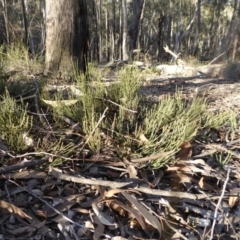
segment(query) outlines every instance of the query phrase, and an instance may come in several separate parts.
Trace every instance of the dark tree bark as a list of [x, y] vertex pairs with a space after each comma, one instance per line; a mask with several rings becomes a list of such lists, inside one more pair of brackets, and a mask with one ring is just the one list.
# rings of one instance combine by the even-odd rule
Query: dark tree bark
[[160, 16], [158, 20], [158, 61], [160, 61], [160, 59], [163, 59], [163, 41], [162, 32], [163, 22], [165, 21], [166, 17], [162, 12], [160, 12]]
[[9, 26], [8, 19], [7, 5], [7, 1], [5, 0], [1, 0], [2, 5], [3, 9], [3, 15], [5, 30], [6, 41], [9, 46], [10, 40], [9, 33], [8, 24]]
[[27, 18], [26, 13], [27, 15], [26, 10], [26, 8], [24, 0], [21, 0], [22, 9], [23, 13], [23, 17], [24, 29], [24, 43], [27, 47], [28, 45], [28, 25]]
[[[79, 33], [78, 38], [76, 38], [74, 42], [75, 44], [76, 54], [79, 50], [79, 55], [77, 55], [78, 62], [79, 64], [79, 68], [86, 72], [87, 64], [88, 58], [87, 60], [89, 45], [89, 27], [88, 20], [87, 9], [86, 0], [79, 0], [80, 12], [80, 23], [76, 26], [75, 27], [76, 33], [79, 29]], [[77, 16], [76, 21], [78, 20], [78, 17]], [[79, 26], [80, 24], [80, 28], [77, 27]]]
[[86, 0], [68, 0], [67, 4], [65, 0], [46, 0], [46, 38], [45, 69], [47, 73], [52, 72], [60, 72], [67, 76], [72, 75], [74, 66], [73, 62], [78, 62], [78, 67], [84, 71], [86, 70], [87, 55], [89, 36], [88, 28], [87, 13], [86, 4]]
[[132, 3], [133, 16], [132, 19], [130, 27], [130, 52], [137, 48], [137, 41], [139, 33], [139, 26], [140, 18], [142, 13], [145, 0], [133, 0]]

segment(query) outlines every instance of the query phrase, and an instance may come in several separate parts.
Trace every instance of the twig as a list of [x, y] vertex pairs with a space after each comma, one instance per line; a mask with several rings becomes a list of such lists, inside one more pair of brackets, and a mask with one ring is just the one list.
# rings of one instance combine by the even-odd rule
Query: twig
[[104, 111], [102, 115], [98, 121], [96, 125], [92, 131], [89, 135], [87, 139], [84, 143], [82, 147], [79, 152], [81, 152], [87, 144], [89, 141], [91, 137], [101, 122], [104, 118], [105, 116], [105, 114], [108, 109], [108, 106]]
[[106, 99], [104, 98], [105, 101], [112, 103], [112, 104], [117, 106], [125, 110], [133, 113], [137, 113], [137, 111], [129, 109], [128, 109], [125, 107], [118, 104], [114, 102], [109, 99]]
[[139, 163], [148, 161], [157, 159], [163, 157], [164, 157], [171, 154], [172, 153], [174, 153], [174, 151], [167, 151], [169, 152], [165, 152], [159, 153], [155, 155], [145, 157], [137, 159], [132, 159], [131, 162], [135, 163]]
[[132, 182], [118, 182], [102, 180], [88, 179], [87, 179], [83, 177], [76, 177], [69, 175], [63, 174], [54, 169], [55, 168], [50, 167], [49, 174], [54, 177], [59, 179], [72, 182], [86, 184], [93, 185], [106, 186], [112, 188], [121, 188], [128, 185], [132, 184]]
[[42, 123], [45, 128], [46, 126], [44, 119], [43, 121], [43, 116], [42, 116], [40, 111], [39, 108], [38, 100], [39, 88], [35, 77], [32, 73], [31, 77], [32, 75], [33, 79], [36, 89], [35, 92], [34, 96], [35, 94], [34, 101], [36, 109], [36, 110], [39, 115], [38, 114], [41, 123]]
[[211, 65], [212, 64], [227, 52], [223, 52], [223, 53], [216, 57], [211, 61], [206, 65]]
[[228, 169], [227, 175], [224, 183], [221, 195], [218, 201], [217, 205], [215, 209], [214, 216], [214, 218], [211, 230], [211, 234], [209, 240], [212, 240], [214, 232], [214, 230], [217, 218], [218, 212], [219, 206], [220, 208], [220, 204], [222, 200], [226, 189], [227, 183], [229, 179], [230, 171], [230, 169]]
[[[14, 101], [19, 102], [29, 99], [36, 98], [36, 94], [34, 94], [29, 96], [23, 97], [20, 99]], [[16, 97], [15, 96], [15, 98], [16, 98]]]
[[41, 158], [43, 159], [28, 161], [30, 162], [24, 162], [10, 166], [5, 167], [1, 167], [0, 170], [0, 174], [3, 174], [8, 173], [22, 169], [28, 167], [36, 166], [37, 165], [41, 165], [47, 162], [48, 162], [48, 158]]

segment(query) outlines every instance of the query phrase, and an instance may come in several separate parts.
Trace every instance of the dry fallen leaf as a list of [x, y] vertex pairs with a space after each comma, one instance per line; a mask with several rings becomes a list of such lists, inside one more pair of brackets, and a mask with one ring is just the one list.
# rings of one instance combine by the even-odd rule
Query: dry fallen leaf
[[[238, 196], [230, 196], [228, 201], [230, 208], [234, 207], [237, 202], [239, 198]], [[240, 188], [235, 188], [231, 190], [231, 193], [240, 193]]]
[[179, 160], [185, 160], [192, 156], [192, 146], [190, 142], [184, 142], [180, 147], [180, 151], [176, 154], [176, 158]]
[[6, 213], [6, 212], [8, 213], [15, 214], [20, 217], [24, 218], [28, 218], [31, 219], [31, 217], [29, 216], [21, 210], [21, 209], [14, 205], [2, 200], [0, 200], [0, 209], [2, 209], [2, 211]]
[[135, 207], [142, 215], [145, 219], [146, 223], [150, 224], [153, 228], [154, 227], [159, 233], [161, 239], [161, 233], [162, 227], [157, 217], [151, 214], [147, 208], [135, 198], [129, 194], [125, 192], [121, 193], [126, 197], [126, 199], [132, 203]]
[[75, 104], [79, 101], [77, 100], [59, 100], [61, 101], [46, 100], [42, 99], [42, 100], [44, 103], [53, 107], [59, 107], [64, 105], [66, 106], [70, 106]]
[[143, 216], [139, 213], [140, 212], [124, 204], [117, 200], [107, 200], [104, 202], [109, 203], [110, 203], [110, 207], [112, 203], [114, 205], [116, 206], [117, 205], [131, 214], [132, 217], [136, 218], [136, 219], [141, 226], [144, 231], [148, 234], [149, 234], [145, 221], [143, 220]]
[[104, 215], [99, 209], [96, 204], [93, 203], [92, 206], [92, 208], [96, 216], [100, 222], [104, 225], [110, 226], [114, 226], [115, 224], [116, 223], [111, 223]]
[[101, 223], [96, 215], [95, 215], [92, 217], [95, 225], [98, 225], [94, 228], [94, 232], [93, 239], [96, 240], [101, 239], [102, 234], [103, 235], [105, 227], [104, 224]]

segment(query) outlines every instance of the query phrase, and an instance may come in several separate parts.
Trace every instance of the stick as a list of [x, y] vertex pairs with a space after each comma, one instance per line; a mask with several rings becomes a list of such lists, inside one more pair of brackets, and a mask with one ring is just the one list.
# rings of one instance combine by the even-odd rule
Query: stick
[[130, 161], [134, 163], [139, 163], [148, 161], [157, 159], [163, 157], [164, 157], [171, 154], [172, 153], [174, 153], [174, 151], [167, 151], [169, 152], [165, 152], [159, 153], [155, 155], [145, 157], [137, 159], [134, 159]]
[[112, 103], [112, 104], [117, 106], [125, 110], [133, 113], [137, 113], [137, 111], [125, 108], [125, 107], [118, 104], [114, 102], [109, 99], [103, 99], [106, 101]]
[[214, 232], [214, 230], [217, 218], [218, 212], [219, 206], [220, 208], [220, 204], [222, 200], [226, 189], [227, 183], [229, 179], [230, 171], [230, 169], [228, 169], [227, 175], [224, 183], [221, 195], [218, 201], [217, 205], [215, 209], [214, 216], [214, 218], [211, 230], [211, 234], [209, 240], [212, 240]]
[[1, 167], [0, 170], [0, 174], [4, 174], [19, 170], [27, 167], [33, 167], [31, 166], [41, 165], [47, 162], [48, 162], [48, 158], [41, 158], [43, 159], [36, 160], [36, 159], [29, 162], [24, 162], [10, 166], [5, 167]]
[[39, 109], [38, 99], [39, 89], [35, 76], [32, 74], [31, 76], [33, 77], [33, 81], [35, 85], [36, 89], [35, 90], [34, 104], [35, 103], [36, 110], [38, 114], [40, 122], [44, 125], [43, 126], [47, 128], [47, 127], [42, 115], [41, 114], [40, 109], [39, 111], [40, 107]]
[[[55, 178], [67, 181], [72, 182], [83, 184], [96, 185], [103, 186], [107, 186], [111, 188], [119, 188], [126, 187], [132, 184], [134, 182], [121, 182], [109, 181], [101, 180], [87, 179], [83, 177], [76, 177], [59, 172], [56, 168], [50, 168], [49, 173], [50, 175], [55, 177]], [[135, 187], [134, 189], [140, 192], [141, 192], [153, 195], [165, 197], [180, 198], [186, 198], [196, 200], [202, 199], [206, 199], [206, 196], [210, 199], [220, 198], [219, 194], [193, 194], [184, 192], [172, 191], [161, 190], [146, 188], [148, 187], [143, 187], [139, 186], [141, 187]], [[232, 196], [239, 196], [239, 194], [235, 193], [230, 193], [232, 194], [228, 194], [224, 195], [227, 197]]]
[[63, 180], [72, 182], [85, 184], [102, 186], [106, 186], [112, 188], [121, 188], [128, 185], [132, 184], [132, 182], [118, 182], [102, 180], [88, 179], [87, 179], [83, 177], [75, 177], [70, 175], [64, 174], [51, 167], [50, 168], [49, 173], [50, 175], [55, 177], [55, 178]]
[[219, 58], [227, 52], [223, 52], [223, 53], [216, 57], [210, 62], [206, 65], [211, 65], [213, 63]]
[[108, 106], [104, 111], [102, 115], [94, 128], [88, 137], [86, 141], [83, 145], [79, 152], [81, 152], [89, 141], [91, 137], [101, 122], [104, 118], [105, 116], [105, 114], [108, 109]]
[[177, 55], [169, 49], [170, 48], [166, 45], [167, 46], [163, 47], [165, 51], [166, 52], [172, 55], [175, 59], [175, 62], [177, 59], [179, 63], [183, 65], [187, 65], [186, 64], [183, 60], [179, 59], [179, 56]]

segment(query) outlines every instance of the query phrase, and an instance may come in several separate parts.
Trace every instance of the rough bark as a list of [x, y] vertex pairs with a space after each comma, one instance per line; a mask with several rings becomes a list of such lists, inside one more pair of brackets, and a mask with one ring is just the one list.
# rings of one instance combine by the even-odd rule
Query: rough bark
[[46, 38], [45, 69], [47, 73], [52, 72], [60, 72], [67, 76], [72, 75], [74, 64], [73, 64], [76, 60], [80, 68], [84, 70], [86, 69], [86, 63], [88, 44], [88, 30], [86, 10], [86, 5], [85, 0], [68, 0], [67, 4], [65, 0], [46, 0]]

